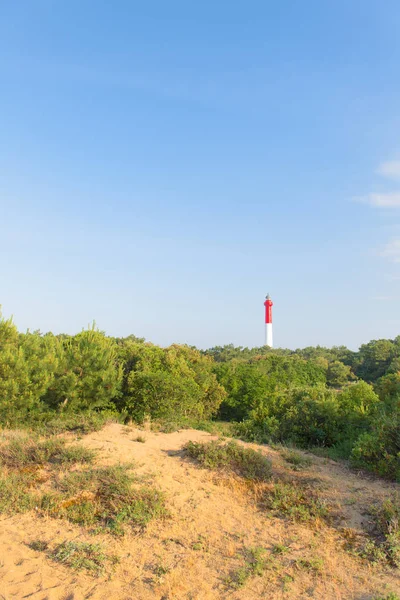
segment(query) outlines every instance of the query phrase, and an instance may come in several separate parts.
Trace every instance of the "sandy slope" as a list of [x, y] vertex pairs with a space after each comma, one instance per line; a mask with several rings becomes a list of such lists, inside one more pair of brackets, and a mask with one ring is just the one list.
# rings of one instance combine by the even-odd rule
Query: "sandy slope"
[[[159, 486], [166, 492], [171, 518], [164, 522], [151, 524], [144, 534], [116, 539], [110, 536], [92, 536], [83, 529], [65, 522], [40, 517], [32, 513], [0, 519], [0, 600], [31, 598], [35, 600], [82, 600], [87, 598], [114, 600], [199, 600], [218, 599], [267, 600], [311, 598], [322, 600], [370, 600], [376, 595], [400, 590], [400, 576], [398, 571], [373, 567], [350, 556], [343, 548], [343, 540], [337, 526], [313, 529], [263, 515], [236, 482], [225, 482], [212, 473], [197, 467], [182, 456], [181, 449], [187, 440], [205, 441], [213, 438], [207, 433], [191, 430], [168, 434], [145, 432], [146, 443], [133, 441], [140, 431], [112, 423], [101, 431], [90, 434], [78, 442], [99, 451], [99, 464], [111, 464], [135, 460], [141, 473], [153, 473]], [[330, 461], [313, 457], [313, 464], [308, 471], [296, 476], [310, 478], [326, 498], [345, 516], [339, 526], [360, 529], [366, 519], [362, 509], [375, 499], [386, 496], [396, 485], [361, 477]], [[101, 541], [122, 560], [113, 574], [99, 578], [94, 578], [50, 561], [44, 554], [31, 550], [26, 544], [37, 539], [46, 540], [51, 546], [64, 540]], [[260, 577], [251, 578], [242, 588], [235, 590], [226, 583], [244, 563], [243, 552], [248, 547], [265, 547], [269, 552], [276, 543], [287, 545], [291, 549]], [[301, 568], [295, 562], [299, 559], [324, 559], [320, 574]], [[262, 450], [272, 458], [275, 470], [282, 473], [286, 470], [278, 453], [264, 446]]]

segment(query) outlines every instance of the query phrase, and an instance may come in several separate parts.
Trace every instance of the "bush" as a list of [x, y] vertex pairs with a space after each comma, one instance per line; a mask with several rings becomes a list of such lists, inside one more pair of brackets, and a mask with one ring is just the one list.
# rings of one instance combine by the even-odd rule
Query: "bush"
[[198, 443], [189, 441], [184, 448], [188, 456], [195, 459], [208, 469], [219, 469], [234, 473], [249, 480], [262, 481], [268, 480], [271, 476], [271, 462], [261, 453], [249, 448], [244, 447], [232, 441], [226, 444], [223, 444], [217, 441], [212, 441], [208, 443]]
[[356, 442], [351, 454], [351, 458], [353, 465], [372, 471], [381, 476], [390, 478], [400, 482], [400, 421], [398, 414], [395, 413], [390, 416], [385, 415], [376, 420], [372, 427], [372, 432], [362, 434]]
[[123, 395], [118, 405], [128, 416], [142, 423], [147, 415], [156, 420], [168, 420], [179, 421], [183, 418], [196, 419], [208, 419], [216, 413], [221, 402], [225, 396], [225, 391], [218, 383], [212, 371], [212, 360], [193, 348], [175, 345], [165, 349], [147, 344], [129, 343], [124, 348], [125, 372], [124, 376]]

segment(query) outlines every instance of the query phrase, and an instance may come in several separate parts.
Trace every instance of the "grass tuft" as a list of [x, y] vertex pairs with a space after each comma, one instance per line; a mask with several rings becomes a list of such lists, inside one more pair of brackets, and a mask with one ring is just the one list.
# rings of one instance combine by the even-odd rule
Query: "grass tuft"
[[261, 504], [263, 508], [284, 516], [295, 522], [311, 522], [319, 519], [326, 520], [329, 518], [328, 506], [319, 498], [315, 491], [301, 486], [297, 483], [292, 483], [276, 482], [270, 487], [265, 489], [262, 497]]
[[322, 572], [324, 565], [323, 559], [319, 558], [312, 559], [300, 559], [296, 560], [296, 564], [298, 568], [306, 570], [310, 572], [318, 574]]
[[57, 465], [61, 465], [77, 463], [91, 463], [95, 456], [95, 452], [86, 448], [78, 446], [72, 446], [66, 447], [65, 440], [58, 438], [51, 438], [43, 441], [39, 441], [31, 437], [17, 437], [0, 446], [0, 464], [9, 469], [19, 469], [36, 465], [40, 466], [49, 463]]
[[10, 473], [4, 473], [0, 474], [0, 513], [5, 513], [9, 514], [22, 513], [33, 509], [36, 503], [36, 499], [29, 489], [35, 484], [35, 473], [18, 473], [12, 472]]
[[30, 548], [35, 551], [43, 552], [47, 550], [48, 548], [48, 544], [46, 541], [42, 540], [35, 540], [27, 544], [29, 548]]
[[267, 481], [271, 476], [271, 462], [262, 454], [250, 448], [247, 448], [233, 441], [224, 444], [218, 441], [213, 441], [206, 443], [199, 443], [189, 441], [184, 448], [188, 456], [195, 459], [206, 468], [213, 469], [220, 469], [229, 472], [233, 472], [246, 479], [256, 481]]
[[104, 572], [107, 563], [114, 565], [118, 562], [118, 558], [114, 555], [109, 555], [105, 552], [100, 544], [93, 544], [82, 542], [66, 541], [57, 546], [49, 555], [54, 560], [70, 567], [76, 570], [84, 570], [88, 571], [94, 575], [99, 575]]
[[245, 585], [245, 584], [251, 577], [262, 576], [267, 568], [269, 561], [269, 559], [265, 557], [266, 551], [263, 547], [257, 547], [253, 548], [249, 548], [245, 549], [245, 564], [237, 570], [227, 582], [230, 587], [237, 589]]
[[122, 535], [127, 525], [134, 528], [144, 528], [152, 519], [166, 517], [167, 513], [165, 506], [164, 494], [156, 489], [140, 484], [135, 476], [127, 471], [132, 465], [119, 465], [71, 473], [57, 482], [57, 492], [45, 495], [42, 499], [41, 507], [50, 517], [65, 518], [71, 522], [86, 526], [95, 526], [104, 528], [117, 535]]
[[370, 540], [364, 548], [362, 554], [365, 557], [376, 562], [386, 559], [391, 566], [398, 568], [400, 567], [400, 496], [397, 494], [385, 500], [382, 504], [371, 507], [370, 512], [373, 518], [375, 529], [373, 533], [375, 540]]
[[280, 452], [280, 454], [285, 461], [291, 465], [292, 465], [292, 469], [298, 471], [310, 467], [312, 464], [312, 460], [309, 458], [304, 456], [299, 452], [295, 450], [287, 448], [283, 448]]

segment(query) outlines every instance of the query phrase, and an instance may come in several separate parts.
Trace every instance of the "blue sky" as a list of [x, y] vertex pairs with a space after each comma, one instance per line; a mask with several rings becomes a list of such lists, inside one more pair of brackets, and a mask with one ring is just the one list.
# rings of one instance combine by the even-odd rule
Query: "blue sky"
[[110, 335], [137, 334], [163, 345], [176, 341], [206, 347], [228, 343], [251, 346], [263, 344], [263, 301], [267, 291], [274, 299], [274, 336], [276, 345], [293, 348], [312, 344], [356, 346], [373, 338], [394, 337], [400, 333], [400, 5], [397, 0], [307, 0], [213, 2], [108, 0], [4, 0], [0, 5], [0, 300], [5, 316], [13, 315], [18, 328], [76, 332], [93, 320]]

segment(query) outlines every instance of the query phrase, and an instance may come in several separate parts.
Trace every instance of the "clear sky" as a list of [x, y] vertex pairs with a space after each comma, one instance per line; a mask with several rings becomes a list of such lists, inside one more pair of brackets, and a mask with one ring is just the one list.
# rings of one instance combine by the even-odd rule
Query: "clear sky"
[[228, 343], [251, 346], [263, 344], [263, 300], [268, 291], [274, 301], [274, 336], [276, 345], [293, 348], [312, 344], [356, 346], [373, 338], [394, 337], [400, 333], [400, 6], [399, 0], [180, 1], [91, 0], [1, 0], [0, 7], [0, 300], [5, 316], [13, 314], [17, 327], [75, 333], [94, 319], [110, 335], [137, 334], [163, 346], [174, 341], [206, 347]]

